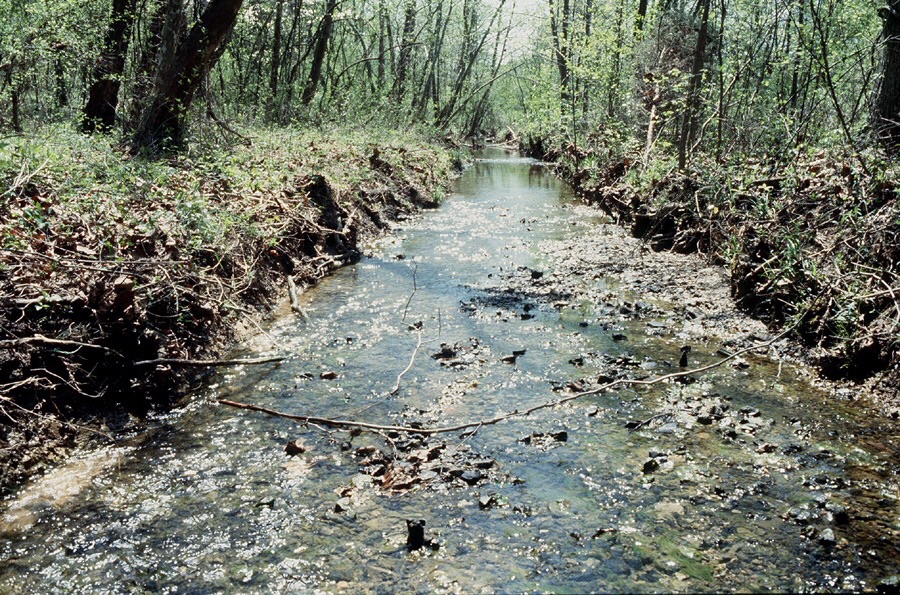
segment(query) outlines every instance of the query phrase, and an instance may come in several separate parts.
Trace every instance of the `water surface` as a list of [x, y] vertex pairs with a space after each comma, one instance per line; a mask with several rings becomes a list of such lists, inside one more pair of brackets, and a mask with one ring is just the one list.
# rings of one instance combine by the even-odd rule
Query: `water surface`
[[[537, 283], [550, 266], [542, 244], [584, 233], [587, 223], [574, 211], [572, 192], [538, 163], [495, 151], [484, 155], [461, 177], [446, 204], [379, 242], [359, 264], [342, 269], [305, 295], [310, 323], [286, 316], [249, 344], [246, 351], [273, 343], [291, 357], [282, 364], [231, 369], [132, 444], [59, 471], [5, 504], [0, 592], [591, 592], [867, 590], [898, 571], [897, 432], [889, 423], [829, 399], [790, 369], [756, 358], [749, 369], [721, 368], [688, 385], [675, 383], [590, 397], [462, 436], [458, 433], [430, 439], [493, 463], [483, 478], [472, 486], [445, 470], [408, 489], [385, 491], [361, 472], [357, 448], [371, 445], [390, 453], [391, 444], [378, 434], [351, 435], [211, 404], [220, 396], [292, 413], [394, 424], [444, 425], [480, 419], [558, 398], [554, 389], [623, 365], [646, 376], [670, 371], [679, 354], [670, 329], [647, 334], [644, 319], [602, 325], [599, 305], [554, 293], [551, 284]], [[441, 547], [409, 553], [405, 547], [407, 519], [425, 519], [428, 533]], [[706, 424], [685, 410], [725, 402], [729, 415]], [[420, 322], [422, 344], [396, 395], [389, 395], [416, 348]], [[301, 439], [307, 451], [291, 458], [284, 451], [286, 442]], [[443, 344], [458, 351], [452, 360], [434, 359]], [[523, 437], [566, 431], [567, 441]], [[528, 292], [509, 280], [524, 277], [537, 281]], [[615, 282], [600, 278], [583, 281], [615, 291]], [[658, 417], [635, 431], [626, 424]], [[672, 305], [651, 304], [658, 315]], [[524, 349], [514, 363], [502, 359]], [[613, 340], [616, 328], [630, 340]], [[335, 506], [349, 492], [349, 505]]]

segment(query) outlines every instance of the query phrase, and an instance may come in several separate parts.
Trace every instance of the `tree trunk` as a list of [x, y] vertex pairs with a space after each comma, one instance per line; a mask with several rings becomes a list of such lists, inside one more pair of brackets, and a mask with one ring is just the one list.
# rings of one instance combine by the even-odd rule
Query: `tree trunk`
[[301, 103], [305, 106], [311, 102], [316, 92], [321, 79], [322, 69], [328, 44], [330, 40], [333, 27], [333, 15], [337, 5], [337, 0], [328, 0], [326, 5], [325, 14], [317, 32], [316, 41], [309, 77], [303, 91], [301, 98]]
[[879, 13], [883, 21], [882, 39], [883, 43], [883, 64], [882, 77], [874, 108], [874, 127], [879, 140], [892, 152], [896, 152], [900, 145], [900, 0], [891, 0], [886, 7], [880, 8]]
[[560, 95], [561, 105], [564, 110], [569, 101], [569, 42], [568, 44], [570, 0], [563, 0], [563, 6], [558, 15], [554, 0], [549, 0], [551, 33], [556, 65], [558, 69], [560, 81]]
[[20, 95], [18, 87], [13, 87], [11, 90], [11, 126], [14, 132], [20, 133], [23, 131], [21, 123], [20, 110]]
[[408, 0], [406, 6], [404, 18], [404, 26], [402, 34], [400, 51], [399, 52], [393, 88], [393, 95], [396, 100], [400, 101], [405, 91], [406, 78], [412, 51], [412, 43], [415, 32], [416, 14], [416, 4], [415, 0]]
[[136, 0], [113, 0], [110, 19], [104, 38], [103, 50], [94, 67], [88, 100], [84, 108], [84, 116], [82, 122], [82, 131], [89, 134], [99, 131], [108, 133], [115, 125], [118, 96], [135, 14]]
[[202, 14], [183, 41], [179, 44], [171, 63], [161, 65], [161, 72], [153, 101], [144, 112], [142, 120], [134, 139], [137, 148], [147, 148], [155, 151], [164, 148], [178, 149], [184, 145], [186, 115], [194, 96], [204, 77], [220, 54], [220, 50], [235, 21], [243, 0], [210, 0]]
[[685, 109], [683, 115], [681, 133], [678, 143], [678, 165], [682, 170], [686, 165], [688, 152], [695, 131], [696, 121], [696, 113], [698, 109], [700, 89], [703, 76], [703, 66], [705, 59], [708, 31], [708, 21], [710, 5], [710, 0], [700, 0], [702, 4], [702, 12], [700, 26], [694, 52], [692, 68]]
[[140, 121], [141, 113], [141, 107], [146, 104], [153, 88], [154, 78], [158, 69], [159, 57], [163, 32], [167, 20], [169, 0], [153, 0], [151, 8], [146, 10], [151, 14], [147, 30], [144, 34], [145, 40], [144, 45], [140, 49], [138, 63], [133, 78], [132, 99], [126, 124], [128, 130], [134, 130]]
[[279, 69], [281, 50], [283, 0], [278, 0], [276, 7], [276, 11], [274, 27], [272, 53], [270, 67], [270, 79], [269, 83], [270, 99], [273, 104], [276, 100], [278, 90], [279, 76]]
[[[585, 0], [584, 15], [584, 35], [585, 43], [589, 45], [592, 33], [593, 13], [593, 0]], [[583, 91], [581, 92], [582, 110], [582, 118], [586, 123], [590, 105], [589, 81], [583, 82]]]
[[635, 36], [637, 40], [641, 37], [640, 32], [642, 32], [644, 27], [648, 6], [648, 0], [639, 0], [639, 2], [635, 24], [636, 29], [639, 33]]
[[378, 55], [377, 78], [377, 86], [380, 92], [384, 89], [385, 71], [386, 31], [385, 22], [387, 18], [386, 11], [383, 0], [379, 4], [379, 38]]
[[65, 70], [62, 59], [58, 57], [54, 59], [54, 73], [56, 85], [56, 96], [58, 107], [67, 107], [69, 104], [69, 99], [68, 90], [66, 85]]
[[613, 54], [613, 64], [608, 92], [607, 111], [607, 115], [610, 120], [614, 117], [616, 109], [616, 104], [619, 99], [619, 90], [621, 75], [621, 71], [622, 53], [625, 41], [623, 38], [624, 34], [623, 28], [624, 14], [624, 6], [620, 3], [616, 9], [616, 18], [614, 32], [615, 40]]

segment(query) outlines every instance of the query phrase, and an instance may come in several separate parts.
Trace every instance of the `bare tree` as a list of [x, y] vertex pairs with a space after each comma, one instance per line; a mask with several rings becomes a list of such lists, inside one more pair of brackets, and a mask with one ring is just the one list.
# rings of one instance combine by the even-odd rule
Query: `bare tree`
[[687, 154], [696, 129], [696, 113], [699, 108], [700, 98], [700, 89], [703, 76], [703, 66], [706, 56], [706, 49], [708, 38], [708, 24], [710, 5], [710, 0], [700, 0], [702, 12], [698, 34], [693, 56], [692, 68], [687, 95], [687, 99], [683, 115], [681, 131], [678, 142], [678, 163], [680, 168], [685, 168], [687, 160]]
[[328, 45], [332, 34], [334, 13], [337, 6], [337, 0], [328, 0], [326, 6], [324, 15], [317, 32], [310, 73], [301, 96], [301, 103], [306, 106], [311, 102], [316, 92], [322, 76], [322, 69]]

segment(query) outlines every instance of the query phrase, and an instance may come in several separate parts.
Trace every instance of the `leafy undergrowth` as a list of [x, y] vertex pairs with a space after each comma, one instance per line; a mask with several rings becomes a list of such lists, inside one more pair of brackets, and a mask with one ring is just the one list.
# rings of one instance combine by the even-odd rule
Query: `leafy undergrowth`
[[250, 328], [287, 294], [288, 276], [299, 286], [310, 285], [333, 269], [359, 258], [359, 242], [415, 209], [434, 206], [446, 189], [455, 165], [451, 152], [412, 135], [341, 130], [327, 133], [260, 129], [250, 146], [208, 147], [166, 160], [132, 158], [103, 138], [89, 138], [56, 128], [35, 136], [6, 139], [0, 149], [0, 412], [0, 492], [36, 471], [81, 438], [77, 424], [89, 418], [113, 427], [129, 417], [172, 402], [197, 375], [198, 367], [176, 362], [220, 355], [243, 325]]
[[891, 387], [900, 385], [900, 208], [896, 171], [881, 163], [878, 175], [863, 173], [855, 160], [845, 155], [822, 152], [797, 159], [792, 163], [752, 160], [721, 164], [699, 156], [687, 171], [679, 171], [674, 162], [661, 156], [643, 166], [640, 152], [610, 158], [605, 152], [567, 145], [555, 154], [560, 174], [572, 182], [587, 201], [595, 203], [656, 249], [705, 254], [731, 268], [732, 295], [739, 305], [777, 327], [796, 324], [798, 335], [809, 348], [807, 355], [826, 377], [862, 380], [877, 375]]

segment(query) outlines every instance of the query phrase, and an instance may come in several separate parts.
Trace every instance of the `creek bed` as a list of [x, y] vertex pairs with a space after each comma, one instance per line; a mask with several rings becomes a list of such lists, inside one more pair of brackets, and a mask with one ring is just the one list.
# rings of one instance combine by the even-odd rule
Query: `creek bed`
[[[615, 378], [647, 378], [677, 370], [686, 319], [679, 305], [621, 293], [614, 279], [598, 274], [564, 275], [550, 249], [608, 225], [577, 207], [570, 190], [540, 164], [495, 150], [483, 153], [443, 205], [374, 245], [360, 264], [344, 268], [304, 295], [309, 323], [286, 315], [245, 346], [246, 353], [276, 348], [292, 355], [283, 364], [231, 369], [130, 443], [72, 463], [27, 486], [4, 505], [0, 592], [294, 592], [457, 592], [864, 591], [884, 587], [899, 573], [898, 438], [895, 424], [833, 399], [807, 383], [803, 372], [756, 355], [679, 382], [604, 392], [498, 424], [411, 442], [407, 436], [336, 431], [214, 405], [214, 398], [228, 398], [290, 413], [400, 425], [452, 425], [524, 409]], [[421, 519], [435, 547], [408, 552], [406, 521]], [[713, 362], [722, 341], [695, 338], [689, 365]], [[285, 444], [297, 440], [299, 454], [286, 455]]]

